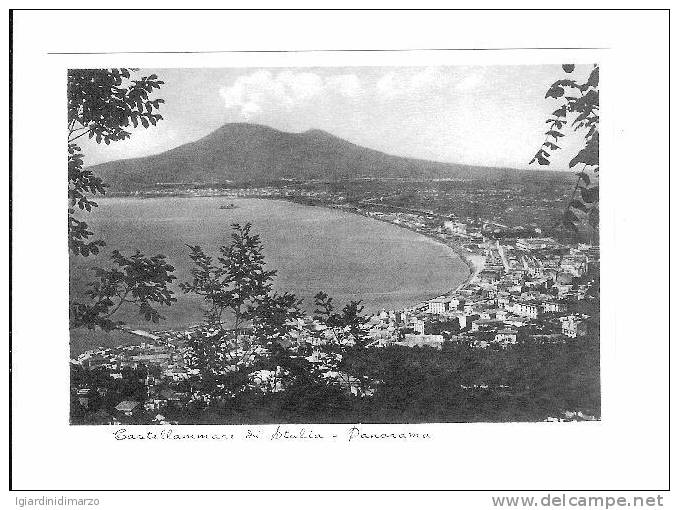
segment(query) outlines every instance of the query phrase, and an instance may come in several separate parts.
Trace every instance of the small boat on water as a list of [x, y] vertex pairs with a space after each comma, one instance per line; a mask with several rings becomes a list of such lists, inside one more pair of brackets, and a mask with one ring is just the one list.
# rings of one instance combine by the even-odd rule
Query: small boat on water
[[230, 203], [226, 205], [220, 205], [219, 208], [221, 210], [235, 209], [238, 206], [234, 205], [236, 204]]

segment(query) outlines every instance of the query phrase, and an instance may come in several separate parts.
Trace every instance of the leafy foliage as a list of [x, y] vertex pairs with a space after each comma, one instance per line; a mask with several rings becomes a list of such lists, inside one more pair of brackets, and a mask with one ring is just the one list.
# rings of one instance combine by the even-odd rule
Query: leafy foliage
[[259, 301], [258, 305], [252, 312], [252, 334], [260, 343], [268, 348], [275, 343], [286, 338], [291, 332], [297, 328], [295, 320], [302, 318], [302, 313], [300, 309], [301, 301], [297, 299], [295, 295], [291, 293], [286, 292], [282, 294], [274, 293], [268, 294]]
[[68, 179], [69, 183], [68, 192], [69, 205], [68, 212], [68, 230], [69, 248], [72, 254], [86, 256], [92, 254], [96, 255], [105, 244], [102, 240], [87, 241], [93, 235], [85, 221], [75, 219], [75, 207], [90, 212], [93, 207], [97, 207], [97, 203], [90, 199], [86, 194], [104, 194], [106, 185], [102, 180], [87, 169], [83, 169], [83, 157], [80, 147], [74, 143], [68, 143]]
[[353, 341], [356, 346], [363, 347], [367, 344], [367, 336], [365, 326], [367, 322], [367, 318], [362, 313], [365, 308], [361, 305], [361, 301], [352, 300], [342, 309], [341, 321], [347, 333]]
[[[397, 346], [352, 351], [347, 357], [347, 365], [371, 366], [371, 373], [381, 382], [372, 396], [356, 398], [335, 385], [329, 385], [304, 373], [311, 374], [303, 358], [287, 358], [293, 371], [295, 362], [301, 365], [285, 391], [265, 393], [248, 388], [244, 374], [231, 375], [234, 384], [240, 378], [242, 390], [228, 400], [228, 406], [213, 402], [196, 414], [189, 409], [163, 411], [164, 415], [183, 424], [268, 423], [366, 423], [535, 422], [551, 417], [562, 417], [564, 411], [579, 411], [596, 417], [600, 416], [599, 343], [597, 336], [576, 338], [562, 344], [542, 344], [532, 340], [502, 349], [478, 349], [452, 342], [444, 344], [443, 350]], [[140, 387], [121, 387], [121, 380], [92, 381], [93, 371], [79, 373], [77, 381], [84, 386], [110, 386], [111, 401], [105, 405], [110, 412], [122, 398], [139, 399]], [[71, 415], [75, 422], [83, 423], [85, 418]]]
[[[225, 402], [254, 387], [266, 392], [274, 392], [302, 387], [332, 385], [340, 370], [345, 368], [340, 362], [350, 350], [360, 350], [366, 347], [367, 341], [363, 308], [359, 301], [351, 301], [337, 313], [332, 298], [320, 291], [315, 298], [316, 311], [312, 325], [302, 322], [301, 301], [293, 294], [272, 292], [272, 284], [276, 271], [265, 269], [265, 262], [259, 237], [251, 233], [251, 224], [234, 224], [230, 244], [219, 248], [220, 257], [215, 258], [206, 254], [200, 246], [188, 246], [194, 266], [191, 272], [192, 280], [181, 284], [183, 291], [201, 296], [206, 304], [204, 325], [189, 333], [188, 364], [199, 373], [194, 382], [195, 394], [208, 403]], [[367, 376], [361, 373], [349, 377], [363, 385], [369, 383]], [[298, 338], [309, 335], [311, 343], [299, 343]], [[306, 357], [314, 351], [318, 359], [313, 363]]]
[[[340, 312], [336, 312], [333, 299], [324, 292], [320, 292], [315, 295], [314, 321], [324, 328], [320, 330], [310, 329], [310, 336], [315, 339], [316, 348], [323, 356], [326, 367], [332, 371], [341, 372], [347, 375], [360, 390], [362, 394], [366, 394], [372, 387], [375, 380], [372, 367], [361, 362], [361, 358], [355, 354], [367, 349], [369, 339], [366, 326], [368, 319], [362, 313], [364, 308], [359, 300], [351, 300], [345, 305]], [[330, 332], [329, 336], [325, 334], [326, 330]]]
[[[598, 228], [599, 215], [598, 206], [599, 138], [599, 65], [594, 65], [587, 80], [581, 83], [571, 79], [560, 79], [553, 83], [548, 90], [545, 97], [560, 100], [561, 104], [546, 121], [548, 127], [542, 147], [537, 152], [529, 164], [549, 165], [552, 152], [561, 149], [557, 141], [565, 136], [563, 129], [569, 124], [574, 131], [584, 130], [585, 134], [585, 146], [570, 160], [569, 168], [579, 167], [578, 178], [571, 197], [562, 218], [562, 225], [567, 229], [577, 233], [579, 224], [586, 218], [592, 228]], [[565, 63], [562, 67], [566, 74], [574, 73], [575, 65]]]
[[105, 186], [101, 179], [97, 177], [89, 170], [82, 169], [83, 157], [80, 147], [74, 143], [68, 143], [68, 175], [70, 183], [77, 183], [77, 186], [69, 187], [69, 199], [73, 205], [77, 205], [81, 210], [85, 209], [89, 212], [92, 206], [96, 206], [96, 204], [88, 200], [85, 193], [98, 194], [105, 194]]
[[364, 308], [359, 301], [353, 300], [346, 304], [340, 313], [335, 312], [335, 307], [333, 303], [333, 298], [329, 297], [326, 293], [321, 291], [315, 295], [314, 303], [316, 307], [314, 311], [314, 319], [332, 331], [332, 335], [336, 343], [341, 344], [351, 344], [361, 346], [365, 345], [367, 338], [364, 326], [368, 320], [361, 314]]
[[126, 303], [136, 307], [145, 320], [156, 323], [163, 318], [154, 304], [170, 306], [176, 299], [168, 286], [176, 277], [172, 275], [174, 267], [167, 263], [163, 255], [148, 257], [138, 252], [128, 258], [116, 250], [110, 255], [116, 267], [112, 269], [93, 268], [96, 279], [88, 284], [89, 289], [87, 293], [94, 303], [72, 303], [70, 309], [70, 328], [85, 327], [92, 329], [98, 327], [109, 330], [119, 327], [122, 323], [111, 318], [116, 311]]
[[[275, 293], [270, 289], [274, 271], [264, 271], [264, 260], [258, 238], [250, 233], [250, 227], [235, 225], [231, 246], [222, 247], [216, 263], [198, 247], [190, 247], [196, 265], [188, 291], [198, 290], [210, 306], [240, 302], [232, 297], [240, 278], [253, 282], [253, 275], [242, 269], [244, 259], [252, 272], [268, 275], [257, 285], [240, 285], [267, 291], [247, 301], [239, 328], [225, 329], [223, 320], [213, 321], [214, 314], [207, 314], [205, 324], [188, 334], [187, 364], [199, 374], [180, 384], [192, 397], [186, 407], [168, 407], [162, 413], [181, 423], [360, 423], [378, 422], [534, 421], [576, 410], [595, 417], [600, 415], [598, 327], [592, 327], [593, 335], [554, 344], [526, 338], [511, 347], [478, 349], [464, 343], [446, 342], [441, 350], [395, 346], [375, 348], [367, 344], [361, 302], [352, 300], [338, 312], [332, 298], [320, 291], [315, 297], [314, 327], [311, 340], [295, 344], [292, 332], [300, 332], [300, 301], [291, 293]], [[100, 280], [92, 285], [92, 295], [107, 314], [127, 301], [148, 299], [155, 291], [137, 287], [138, 275], [148, 270], [142, 255], [128, 259], [117, 254], [114, 261], [122, 268], [117, 272], [96, 270]], [[123, 381], [97, 377], [96, 371], [76, 372], [72, 378], [83, 386], [104, 386], [106, 397], [94, 397], [92, 408], [102, 405], [110, 413], [123, 398], [144, 401], [143, 373], [128, 373]], [[71, 415], [73, 422], [86, 423], [96, 417], [74, 404]], [[173, 279], [170, 266], [158, 280]], [[308, 354], [325, 355], [320, 363]], [[153, 417], [146, 416], [139, 423], [149, 422]]]
[[70, 69], [68, 73], [68, 195], [69, 199], [68, 220], [69, 248], [73, 254], [84, 256], [97, 253], [106, 244], [101, 240], [88, 240], [94, 235], [85, 222], [75, 218], [76, 207], [87, 212], [98, 205], [88, 195], [105, 194], [106, 184], [89, 170], [83, 168], [83, 155], [80, 147], [73, 142], [79, 138], [87, 135], [98, 143], [108, 143], [129, 138], [131, 134], [126, 128], [132, 124], [135, 128], [139, 124], [146, 128], [157, 123], [163, 117], [156, 112], [164, 99], [151, 99], [150, 94], [164, 83], [155, 75], [132, 80], [130, 69]]
[[137, 79], [132, 79], [131, 72], [136, 69], [73, 69], [68, 71], [68, 98], [69, 142], [85, 135], [95, 139], [97, 143], [123, 140], [130, 137], [130, 132], [125, 129], [131, 124], [136, 128], [139, 123], [146, 128], [162, 120], [162, 116], [154, 112], [164, 100], [150, 98], [150, 94], [164, 84], [155, 74]]
[[[88, 212], [98, 205], [90, 196], [105, 193], [107, 185], [89, 169], [83, 167], [82, 149], [74, 141], [87, 135], [98, 143], [125, 140], [131, 136], [128, 126], [141, 124], [145, 129], [163, 118], [157, 111], [164, 99], [151, 99], [150, 95], [164, 83], [155, 75], [133, 79], [130, 69], [118, 69], [73, 69], [68, 71], [68, 241], [70, 253], [77, 256], [97, 255], [105, 243], [102, 239], [91, 239], [94, 234], [84, 220], [76, 218], [77, 211]], [[110, 318], [125, 302], [139, 307], [139, 313], [147, 320], [155, 322], [162, 318], [153, 304], [169, 305], [176, 300], [167, 286], [175, 277], [170, 274], [175, 269], [164, 261], [164, 256], [158, 255], [148, 258], [138, 252], [130, 257], [126, 257], [114, 250], [111, 256], [118, 269], [95, 269], [96, 280], [89, 284], [88, 294], [93, 303], [70, 303], [70, 327], [79, 327], [112, 329], [122, 324]]]
[[241, 224], [232, 224], [233, 230], [230, 244], [219, 248], [220, 255], [215, 262], [213, 258], [205, 254], [200, 246], [189, 246], [191, 259], [195, 265], [191, 272], [192, 278], [191, 282], [184, 282], [179, 285], [185, 293], [191, 293], [202, 296], [207, 305], [205, 312], [206, 323], [210, 326], [224, 329], [224, 313], [228, 311], [232, 317], [231, 329], [238, 330], [244, 322], [252, 318], [255, 311], [271, 290], [272, 282], [277, 272], [264, 270], [265, 263], [260, 239], [258, 235], [251, 234], [251, 223]]
[[251, 233], [251, 224], [232, 224], [231, 244], [219, 247], [219, 255], [216, 259], [207, 255], [200, 246], [189, 246], [191, 258], [194, 264], [191, 281], [179, 284], [183, 291], [201, 296], [207, 305], [204, 324], [190, 335], [189, 365], [199, 371], [198, 391], [209, 401], [235, 395], [250, 383], [248, 375], [254, 365], [261, 369], [273, 369], [274, 373], [279, 374], [286, 354], [279, 343], [285, 340], [295, 327], [295, 321], [302, 316], [299, 306], [301, 302], [294, 294], [288, 293], [279, 294], [272, 291], [272, 283], [277, 271], [265, 269], [265, 261], [259, 236]]

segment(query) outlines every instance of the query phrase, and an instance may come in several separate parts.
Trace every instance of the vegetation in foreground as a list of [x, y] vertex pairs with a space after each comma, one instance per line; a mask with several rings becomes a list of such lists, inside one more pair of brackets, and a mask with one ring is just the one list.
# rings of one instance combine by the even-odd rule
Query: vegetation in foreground
[[[551, 417], [563, 417], [563, 410], [579, 410], [585, 415], [600, 417], [599, 364], [599, 344], [594, 338], [581, 338], [566, 344], [541, 344], [529, 341], [506, 349], [475, 349], [462, 345], [448, 344], [441, 350], [426, 347], [416, 348], [397, 346], [356, 350], [347, 355], [345, 366], [363, 366], [370, 375], [380, 381], [373, 395], [361, 397], [353, 396], [337, 385], [329, 385], [305, 374], [295, 378], [284, 392], [264, 393], [256, 389], [245, 389], [227, 401], [209, 405], [196, 401], [185, 407], [169, 406], [162, 411], [167, 420], [183, 424], [326, 423], [380, 423], [541, 421]], [[97, 385], [109, 388], [109, 393], [91, 404], [91, 409], [104, 409], [113, 415], [115, 404], [129, 398], [144, 399], [146, 390], [143, 381], [147, 370], [129, 371], [123, 380], [112, 380], [105, 371], [88, 371], [73, 365], [72, 385]], [[97, 424], [96, 412], [86, 412], [74, 401], [70, 420], [75, 424]], [[129, 423], [152, 424], [155, 412], [146, 412], [129, 419]]]
[[[460, 343], [446, 342], [441, 350], [398, 346], [378, 348], [368, 345], [360, 302], [354, 300], [338, 311], [325, 293], [317, 294], [314, 322], [305, 325], [304, 341], [293, 341], [292, 331], [300, 319], [299, 302], [294, 295], [273, 293], [271, 283], [276, 272], [265, 270], [259, 239], [249, 233], [249, 226], [234, 225], [232, 244], [222, 247], [217, 258], [205, 254], [199, 246], [189, 247], [195, 267], [192, 281], [183, 283], [182, 290], [202, 296], [206, 305], [205, 324], [187, 337], [187, 362], [192, 368], [192, 378], [174, 383], [173, 393], [189, 397], [179, 406], [171, 402], [163, 409], [165, 421], [180, 423], [297, 423], [534, 421], [578, 411], [580, 415], [597, 418], [600, 414], [598, 323], [589, 335], [561, 343], [541, 342], [528, 338], [513, 345], [481, 349]], [[77, 215], [98, 205], [88, 197], [105, 193], [106, 184], [83, 165], [83, 155], [75, 140], [86, 135], [106, 144], [130, 137], [129, 125], [148, 127], [163, 119], [156, 111], [163, 100], [150, 97], [163, 83], [155, 75], [134, 79], [129, 69], [71, 70], [68, 77], [69, 247], [73, 256], [89, 256], [105, 245]], [[148, 257], [140, 253], [127, 257], [114, 250], [111, 269], [98, 268], [90, 285], [89, 302], [71, 302], [71, 327], [113, 329], [122, 325], [112, 317], [123, 304], [134, 305], [149, 322], [161, 319], [158, 307], [175, 302], [170, 285], [174, 269], [162, 255]], [[144, 402], [158, 367], [142, 365], [135, 369], [125, 368], [117, 379], [104, 370], [71, 365], [71, 423], [101, 423], [100, 416], [110, 414], [122, 398]], [[547, 94], [558, 99], [568, 87], [587, 92], [582, 100], [572, 100], [549, 121], [555, 124], [536, 160], [545, 164], [567, 114], [580, 114], [575, 120], [588, 129], [587, 146], [571, 163], [582, 164], [598, 175], [598, 71], [584, 84], [561, 80]], [[593, 229], [598, 227], [598, 187], [591, 183], [593, 177], [583, 170], [579, 175], [564, 221], [575, 229], [577, 209], [586, 214]], [[151, 423], [155, 412], [142, 411], [119, 417], [122, 422]], [[83, 407], [75, 389], [97, 387]], [[259, 374], [260, 384], [253, 384], [252, 374]], [[568, 74], [573, 66], [563, 66]]]
[[[204, 323], [194, 331], [180, 333], [185, 361], [192, 374], [189, 379], [161, 385], [182, 398], [163, 403], [162, 414], [164, 423], [195, 424], [268, 423], [377, 423], [539, 421], [571, 411], [596, 419], [600, 413], [598, 323], [590, 335], [559, 342], [536, 340], [524, 329], [517, 344], [479, 348], [463, 342], [448, 341], [440, 348], [371, 345], [360, 301], [351, 301], [340, 310], [324, 292], [316, 294], [314, 320], [304, 320], [295, 295], [271, 291], [276, 271], [266, 269], [260, 238], [250, 232], [250, 225], [234, 225], [230, 245], [221, 247], [218, 256], [207, 255], [200, 246], [189, 246], [194, 267], [191, 281], [180, 284], [183, 291], [201, 296], [204, 301]], [[139, 364], [137, 368], [123, 368], [121, 377], [113, 379], [108, 368], [88, 370], [74, 363], [71, 376], [71, 388], [98, 388], [84, 408], [73, 390], [71, 416], [73, 424], [100, 423], [114, 415], [122, 423], [153, 423], [159, 409], [154, 408], [120, 416], [115, 407], [122, 401], [149, 402], [160, 374], [159, 366]], [[589, 312], [597, 315], [596, 304]]]

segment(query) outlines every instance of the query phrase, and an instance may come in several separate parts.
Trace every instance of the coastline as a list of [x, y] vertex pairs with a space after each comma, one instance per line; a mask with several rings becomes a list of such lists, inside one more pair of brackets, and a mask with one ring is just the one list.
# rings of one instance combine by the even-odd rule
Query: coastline
[[[446, 247], [468, 267], [469, 275], [459, 284], [442, 295], [451, 295], [463, 289], [472, 282], [475, 278], [483, 269], [485, 265], [485, 257], [471, 254], [459, 245], [448, 242], [434, 235], [420, 231], [414, 228], [402, 224], [396, 223], [373, 216], [360, 211], [338, 207], [332, 204], [314, 203], [307, 203], [283, 196], [255, 196], [251, 197], [228, 197], [235, 200], [242, 198], [261, 200], [276, 200], [309, 207], [321, 207], [365, 217], [374, 220], [389, 224], [412, 232], [432, 240]], [[197, 198], [205, 196], [209, 197], [213, 195], [178, 194], [171, 196], [176, 196], [182, 198]], [[411, 307], [421, 306], [423, 302], [411, 305]], [[221, 196], [217, 194], [214, 198], [227, 197], [228, 195]], [[131, 198], [157, 198], [155, 197], [138, 197], [134, 196]]]
[[472, 255], [463, 252], [461, 248], [457, 247], [452, 247], [446, 243], [447, 246], [451, 247], [464, 262], [468, 266], [470, 273], [468, 277], [460, 285], [450, 292], [450, 294], [461, 290], [474, 281], [476, 277], [485, 267], [485, 257], [478, 255]]
[[[463, 289], [474, 280], [474, 279], [483, 269], [485, 265], [485, 257], [478, 255], [474, 255], [468, 252], [459, 245], [447, 242], [434, 235], [420, 231], [411, 227], [372, 216], [363, 212], [336, 206], [332, 204], [314, 203], [306, 203], [283, 196], [264, 196], [242, 197], [231, 197], [227, 195], [196, 195], [195, 194], [174, 194], [169, 196], [181, 198], [193, 198], [208, 197], [221, 198], [228, 197], [235, 200], [242, 198], [261, 200], [276, 200], [309, 207], [321, 207], [365, 217], [374, 220], [389, 224], [412, 232], [432, 240], [446, 247], [454, 253], [468, 268], [469, 274], [458, 286], [448, 291], [443, 295], [449, 295]], [[114, 198], [125, 197], [146, 199], [155, 198], [166, 198], [166, 196], [135, 196], [127, 194], [111, 196]]]
[[[483, 268], [484, 257], [470, 253], [459, 245], [442, 239], [434, 234], [423, 232], [410, 226], [393, 222], [359, 211], [337, 207], [332, 204], [306, 204], [283, 197], [242, 197], [242, 198], [266, 200], [276, 200], [309, 207], [319, 207], [352, 214], [395, 226], [419, 235], [447, 248], [449, 256], [453, 255], [457, 259], [461, 260], [467, 267], [468, 273], [464, 279], [454, 287], [442, 293], [438, 293], [427, 298], [416, 302], [407, 303], [402, 306], [403, 309], [415, 309], [424, 306], [428, 300], [441, 296], [448, 296], [463, 289], [472, 282]], [[121, 330], [124, 332], [140, 338], [150, 333], [151, 329], [147, 331], [140, 327], [135, 327], [136, 332]], [[161, 327], [152, 331], [171, 331], [176, 332], [190, 330], [192, 327], [170, 327], [166, 329]], [[195, 198], [194, 194], [178, 198]], [[135, 199], [140, 197], [130, 197]], [[144, 333], [139, 336], [139, 332]]]
[[[485, 258], [481, 255], [473, 255], [467, 252], [461, 246], [447, 242], [436, 236], [428, 233], [422, 232], [409, 226], [393, 222], [366, 214], [358, 211], [335, 206], [331, 204], [313, 203], [305, 203], [285, 197], [263, 197], [241, 197], [243, 198], [267, 200], [277, 200], [309, 207], [319, 207], [352, 214], [398, 227], [412, 232], [427, 238], [439, 244], [444, 246], [448, 249], [467, 266], [469, 273], [465, 279], [460, 284], [444, 293], [445, 296], [449, 296], [463, 289], [472, 282], [485, 266]], [[413, 304], [408, 308], [417, 308], [424, 305], [427, 300]], [[431, 300], [438, 296], [432, 296]]]
[[[443, 295], [451, 295], [463, 289], [472, 282], [485, 266], [485, 258], [481, 255], [473, 255], [465, 251], [462, 247], [457, 244], [449, 243], [434, 235], [420, 231], [411, 227], [379, 218], [354, 210], [335, 207], [331, 205], [317, 204], [313, 205], [317, 207], [323, 207], [329, 209], [338, 210], [349, 213], [354, 214], [385, 223], [407, 230], [432, 240], [448, 249], [467, 266], [469, 273], [467, 277], [456, 287], [448, 291]], [[309, 205], [284, 198], [275, 198], [300, 205]], [[423, 303], [417, 303], [414, 307], [421, 305]]]

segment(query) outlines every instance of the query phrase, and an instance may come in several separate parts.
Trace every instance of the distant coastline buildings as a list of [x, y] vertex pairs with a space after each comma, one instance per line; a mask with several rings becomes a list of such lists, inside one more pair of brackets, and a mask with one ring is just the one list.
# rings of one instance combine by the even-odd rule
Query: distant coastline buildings
[[[598, 247], [582, 243], [570, 244], [547, 236], [527, 237], [526, 232], [540, 229], [509, 227], [496, 221], [442, 217], [430, 210], [390, 209], [366, 201], [360, 206], [348, 204], [344, 197], [326, 191], [320, 194], [304, 190], [303, 198], [407, 228], [446, 244], [467, 260], [471, 271], [469, 279], [457, 289], [405, 309], [381, 310], [371, 315], [364, 327], [371, 348], [401, 347], [444, 349], [447, 343], [463, 344], [472, 349], [506, 349], [525, 341], [563, 343], [584, 340], [592, 333], [590, 316], [580, 310], [592, 299], [594, 278], [589, 271], [598, 267]], [[72, 387], [72, 402], [81, 409], [92, 412], [93, 401], [115, 399], [107, 409], [94, 411], [91, 418], [99, 423], [123, 423], [132, 421], [143, 414], [151, 413], [154, 423], [167, 423], [168, 410], [187, 408], [194, 399], [188, 383], [199, 374], [186, 363], [190, 331], [157, 331], [129, 330], [144, 340], [140, 345], [88, 351], [71, 360], [72, 365], [82, 370], [104, 372], [112, 383], [111, 387], [96, 384]], [[307, 317], [300, 321], [286, 342], [310, 363], [327, 374], [329, 384], [336, 384], [351, 395], [364, 396], [375, 390], [352, 376], [336, 369], [336, 362], [323, 353], [321, 347], [334, 339], [331, 331]], [[298, 199], [297, 195], [275, 188], [221, 191], [219, 196]], [[257, 370], [253, 365], [248, 384], [262, 392], [283, 391], [274, 372]], [[114, 397], [117, 385], [127, 385], [137, 392]]]

